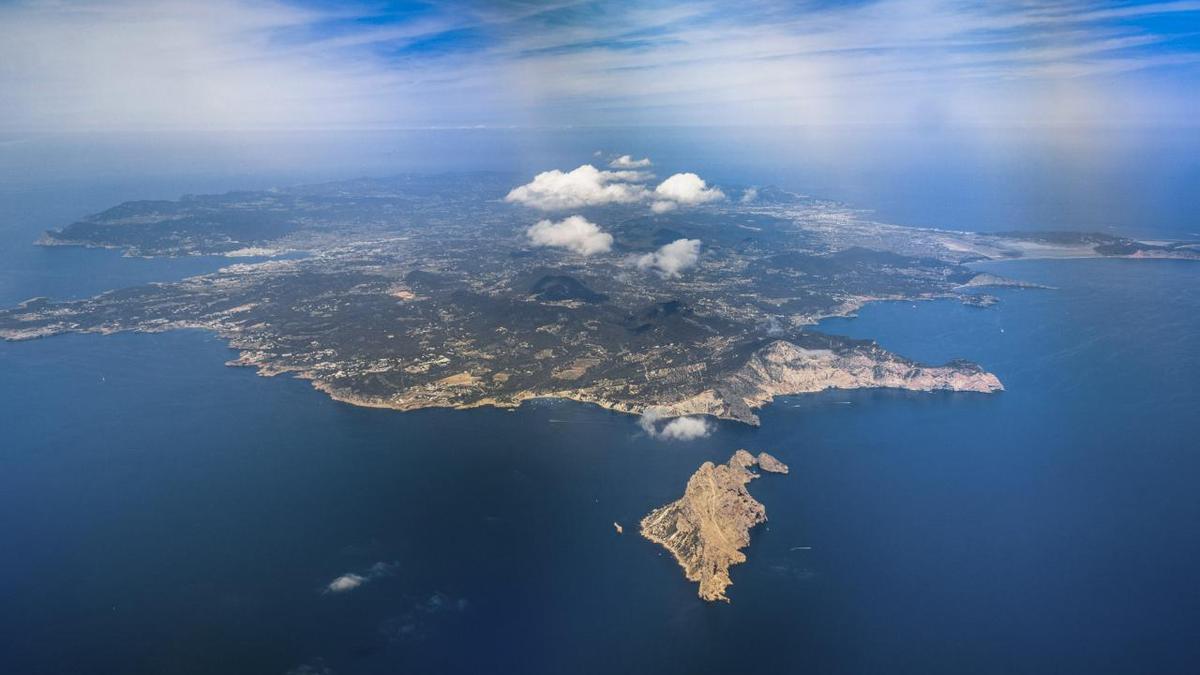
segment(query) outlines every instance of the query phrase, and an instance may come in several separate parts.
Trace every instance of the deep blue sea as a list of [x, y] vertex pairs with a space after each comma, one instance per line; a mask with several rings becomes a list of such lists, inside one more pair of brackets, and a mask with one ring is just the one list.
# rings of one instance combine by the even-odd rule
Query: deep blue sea
[[[1051, 285], [1057, 290], [1001, 290], [1001, 304], [984, 310], [947, 301], [868, 305], [857, 318], [825, 321], [821, 330], [875, 339], [897, 352], [930, 362], [967, 357], [998, 374], [1008, 389], [999, 395], [836, 392], [781, 400], [763, 411], [761, 428], [723, 422], [711, 437], [687, 443], [664, 443], [640, 435], [634, 418], [571, 403], [542, 402], [519, 409], [399, 413], [337, 404], [302, 381], [223, 366], [234, 352], [205, 332], [62, 337], [0, 345], [0, 671], [7, 673], [373, 674], [378, 673], [1194, 673], [1200, 658], [1200, 451], [1196, 421], [1200, 397], [1200, 265], [1182, 262], [1079, 260], [990, 264], [988, 270]], [[37, 230], [129, 198], [290, 181], [290, 175], [129, 171], [118, 176], [12, 179], [0, 211], [0, 303], [37, 295], [75, 297], [126, 284], [185, 276], [216, 267], [220, 260], [134, 261], [108, 252], [28, 247]], [[635, 534], [645, 511], [675, 498], [701, 461], [723, 461], [737, 448], [770, 451], [792, 466], [788, 476], [766, 475], [749, 486], [770, 519], [753, 533], [747, 563], [732, 569], [731, 604], [706, 605], [666, 552]], [[947, 191], [944, 203], [921, 208], [939, 178], [928, 174], [929, 189], [896, 206], [863, 204], [944, 225], [949, 214], [971, 214], [974, 192]], [[325, 584], [348, 572], [369, 578], [353, 592], [321, 593]], [[1164, 205], [1162, 237], [1187, 231], [1189, 222]], [[1149, 201], [1164, 186], [1138, 187], [1131, 172], [1128, 199]], [[1067, 223], [1095, 205], [1075, 202]], [[796, 172], [792, 188], [812, 187]]]

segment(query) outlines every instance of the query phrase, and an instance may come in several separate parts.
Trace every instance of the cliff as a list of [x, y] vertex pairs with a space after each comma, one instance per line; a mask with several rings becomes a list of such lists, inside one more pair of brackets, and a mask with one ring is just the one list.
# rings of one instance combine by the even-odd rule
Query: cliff
[[747, 484], [759, 476], [750, 469], [760, 463], [768, 472], [787, 473], [787, 466], [764, 452], [757, 458], [744, 450], [738, 450], [725, 465], [704, 462], [688, 481], [684, 494], [680, 499], [651, 511], [640, 523], [642, 536], [668, 549], [684, 570], [686, 578], [699, 583], [698, 596], [707, 601], [729, 600], [724, 591], [732, 582], [729, 576], [729, 567], [746, 561], [746, 556], [740, 551], [750, 543], [749, 532], [754, 526], [766, 520], [765, 507], [748, 493]]

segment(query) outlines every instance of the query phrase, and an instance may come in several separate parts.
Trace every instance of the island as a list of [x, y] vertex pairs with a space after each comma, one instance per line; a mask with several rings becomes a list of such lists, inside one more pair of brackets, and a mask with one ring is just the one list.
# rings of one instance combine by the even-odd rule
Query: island
[[756, 457], [744, 449], [738, 449], [726, 464], [718, 465], [707, 461], [689, 478], [684, 494], [680, 499], [651, 511], [640, 523], [642, 536], [670, 551], [683, 570], [687, 579], [699, 583], [698, 596], [707, 601], [730, 601], [724, 590], [732, 583], [729, 574], [730, 566], [747, 561], [742, 550], [750, 544], [750, 529], [767, 520], [765, 507], [748, 493], [747, 484], [759, 476], [750, 469], [757, 465], [765, 471], [786, 474], [789, 467], [765, 452]]
[[988, 307], [996, 298], [977, 294], [980, 288], [1029, 285], [971, 268], [975, 261], [1036, 257], [1200, 258], [1194, 244], [1149, 243], [1100, 234], [989, 234], [904, 227], [882, 223], [844, 205], [768, 187], [710, 186], [688, 173], [702, 199], [662, 205], [646, 171], [606, 171], [587, 166], [533, 177], [498, 174], [403, 176], [122, 204], [43, 235], [39, 244], [117, 248], [132, 256], [225, 256], [230, 264], [206, 275], [115, 290], [81, 300], [34, 298], [0, 312], [0, 339], [25, 340], [61, 334], [203, 329], [221, 336], [236, 352], [229, 365], [253, 367], [263, 376], [292, 373], [340, 402], [389, 409], [511, 407], [539, 398], [570, 399], [629, 414], [700, 415], [758, 424], [755, 410], [781, 396], [854, 388], [991, 393], [1003, 390], [1001, 380], [980, 365], [962, 360], [927, 365], [888, 351], [874, 342], [824, 334], [813, 326], [826, 317], [851, 315], [870, 301], [950, 299]]
[[791, 471], [788, 466], [770, 454], [764, 451], [759, 453], [757, 457], [758, 466], [764, 471], [772, 473], [787, 474]]

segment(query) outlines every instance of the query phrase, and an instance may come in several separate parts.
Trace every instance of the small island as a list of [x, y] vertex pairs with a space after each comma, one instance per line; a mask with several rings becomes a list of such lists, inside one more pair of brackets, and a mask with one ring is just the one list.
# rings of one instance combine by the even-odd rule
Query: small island
[[641, 522], [641, 534], [646, 538], [667, 548], [679, 563], [689, 580], [699, 582], [699, 597], [707, 601], [729, 601], [724, 590], [732, 583], [728, 571], [731, 566], [746, 561], [746, 556], [740, 551], [749, 544], [749, 532], [755, 525], [767, 521], [765, 507], [751, 496], [745, 486], [759, 475], [750, 470], [756, 465], [766, 472], [786, 474], [789, 469], [786, 465], [764, 451], [756, 457], [740, 448], [726, 464], [720, 465], [705, 461], [689, 480], [683, 496], [678, 500], [651, 511]]
[[774, 473], [787, 474], [790, 470], [788, 466], [773, 456], [765, 452], [760, 452], [757, 458], [758, 465], [764, 471]]

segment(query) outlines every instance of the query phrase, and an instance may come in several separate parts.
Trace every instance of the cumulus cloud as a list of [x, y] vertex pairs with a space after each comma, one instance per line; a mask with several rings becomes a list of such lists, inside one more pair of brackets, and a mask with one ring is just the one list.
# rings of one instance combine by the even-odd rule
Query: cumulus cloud
[[644, 171], [634, 170], [616, 170], [612, 171], [606, 171], [602, 173], [611, 180], [639, 183], [647, 181], [655, 177], [652, 173]]
[[349, 591], [359, 587], [369, 580], [365, 576], [353, 573], [347, 573], [336, 578], [326, 586], [326, 591], [332, 593], [337, 593]]
[[583, 256], [608, 252], [612, 248], [613, 236], [604, 232], [595, 224], [578, 215], [574, 215], [557, 222], [546, 219], [540, 221], [528, 228], [526, 233], [531, 242], [536, 246], [564, 248]]
[[512, 189], [505, 198], [508, 202], [520, 203], [540, 210], [555, 211], [611, 204], [626, 204], [649, 201], [653, 213], [664, 213], [682, 206], [691, 206], [724, 199], [725, 195], [719, 188], [711, 187], [695, 173], [675, 173], [651, 190], [644, 184], [655, 177], [651, 172], [639, 170], [652, 164], [648, 158], [636, 159], [629, 155], [623, 155], [609, 162], [613, 170], [601, 170], [588, 163], [568, 172], [555, 169], [537, 174], [531, 182]]
[[745, 190], [742, 195], [740, 201], [743, 203], [749, 203], [753, 202], [757, 199], [758, 195], [758, 190], [754, 187], [750, 187]]
[[659, 437], [666, 440], [691, 440], [709, 435], [711, 431], [710, 426], [707, 421], [699, 417], [679, 417], [668, 422], [659, 433]]
[[695, 416], [676, 417], [672, 418], [660, 427], [659, 423], [665, 418], [661, 411], [654, 408], [648, 408], [639, 419], [639, 425], [648, 436], [658, 439], [671, 441], [675, 440], [684, 441], [692, 440], [710, 435], [713, 430], [711, 424], [703, 418]]
[[369, 582], [392, 574], [396, 567], [395, 563], [379, 562], [374, 564], [362, 573], [346, 573], [335, 578], [324, 587], [322, 592], [327, 594], [332, 593], [343, 593], [356, 589]]
[[713, 187], [708, 187], [707, 183], [695, 173], [688, 172], [675, 174], [666, 179], [654, 189], [655, 207], [667, 210], [673, 207], [659, 206], [658, 203], [678, 205], [694, 205], [724, 199], [725, 195], [720, 189]]
[[610, 167], [622, 169], [633, 169], [649, 167], [653, 164], [649, 158], [637, 159], [633, 159], [631, 155], [623, 155], [611, 161], [609, 165]]
[[638, 268], [644, 270], [652, 270], [668, 278], [677, 276], [684, 270], [693, 266], [698, 262], [701, 240], [697, 239], [680, 239], [660, 247], [657, 251], [640, 256], [636, 261]]
[[568, 172], [553, 170], [539, 173], [531, 182], [510, 190], [505, 201], [521, 203], [541, 210], [564, 210], [598, 205], [640, 202], [647, 196], [647, 189], [635, 182], [645, 177], [641, 172], [619, 171], [601, 171], [588, 163]]

